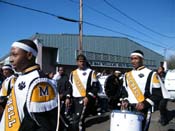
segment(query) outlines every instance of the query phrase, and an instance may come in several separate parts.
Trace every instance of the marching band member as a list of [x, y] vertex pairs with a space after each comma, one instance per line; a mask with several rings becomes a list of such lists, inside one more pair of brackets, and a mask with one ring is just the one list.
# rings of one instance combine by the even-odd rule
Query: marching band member
[[142, 51], [138, 50], [135, 51], [130, 54], [131, 59], [131, 63], [133, 66], [133, 70], [129, 72], [126, 73], [124, 79], [124, 84], [123, 84], [126, 89], [127, 93], [127, 96], [125, 96], [124, 100], [122, 103], [122, 107], [124, 108], [128, 108], [129, 105], [135, 105], [134, 108], [136, 111], [141, 112], [144, 114], [144, 119], [142, 123], [142, 131], [146, 131], [148, 130], [151, 116], [151, 111], [152, 107], [158, 103], [162, 97], [162, 94], [160, 86], [160, 82], [156, 73], [147, 68], [143, 65], [144, 55]]
[[0, 91], [0, 95], [1, 99], [2, 97], [6, 97], [9, 96], [10, 93], [13, 86], [15, 82], [15, 80], [17, 76], [17, 74], [14, 74], [14, 72], [12, 66], [10, 64], [6, 64], [8, 65], [4, 65], [2, 68], [3, 72], [3, 74], [6, 78], [3, 82], [2, 87]]
[[25, 39], [26, 40], [20, 40], [13, 43], [11, 47], [10, 56], [10, 61], [14, 68], [16, 72], [22, 72], [17, 78], [12, 89], [7, 102], [0, 125], [1, 131], [54, 131], [58, 129], [57, 124], [58, 124], [57, 120], [57, 114], [59, 110], [58, 106], [59, 102], [59, 98], [55, 88], [53, 82], [46, 78], [45, 74], [40, 70], [39, 66], [35, 62], [36, 57], [38, 52], [37, 47], [33, 41]]
[[6, 103], [8, 99], [8, 97], [11, 92], [11, 90], [14, 85], [17, 75], [15, 74], [14, 73], [12, 66], [9, 64], [4, 65], [2, 68], [3, 72], [3, 76], [4, 75], [6, 79], [4, 80], [2, 84], [2, 88], [0, 90], [0, 119], [1, 119]]
[[72, 104], [73, 110], [72, 108], [73, 114], [73, 123], [69, 126], [71, 126], [71, 131], [85, 131], [85, 127], [84, 122], [86, 116], [90, 111], [90, 110], [94, 109], [93, 104], [94, 106], [96, 96], [98, 91], [96, 75], [94, 71], [88, 67], [87, 61], [85, 56], [81, 54], [77, 56], [77, 63], [78, 67], [76, 70], [72, 71], [70, 75], [70, 79], [71, 87], [69, 92], [67, 95], [66, 103], [65, 103], [67, 107], [70, 105], [70, 96], [72, 96]]
[[12, 66], [9, 64], [7, 64], [2, 67], [3, 74], [5, 77], [6, 78], [7, 78], [13, 75], [14, 73]]

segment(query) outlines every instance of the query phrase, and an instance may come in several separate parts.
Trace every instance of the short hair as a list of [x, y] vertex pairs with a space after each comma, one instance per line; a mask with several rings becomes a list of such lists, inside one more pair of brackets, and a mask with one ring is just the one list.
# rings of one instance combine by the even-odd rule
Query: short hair
[[85, 56], [86, 55], [80, 54], [78, 55], [76, 60], [79, 61], [77, 60], [82, 60], [87, 61], [87, 60]]

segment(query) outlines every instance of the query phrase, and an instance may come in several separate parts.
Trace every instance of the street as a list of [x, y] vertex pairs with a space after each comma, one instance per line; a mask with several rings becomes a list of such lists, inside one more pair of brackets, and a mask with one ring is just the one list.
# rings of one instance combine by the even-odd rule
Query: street
[[[175, 102], [173, 102], [169, 101], [167, 107], [169, 111], [168, 112], [169, 124], [165, 125], [167, 126], [162, 126], [159, 122], [158, 124], [159, 116], [159, 111], [157, 111], [153, 113], [152, 112], [152, 117], [150, 126], [149, 131], [175, 131]], [[87, 118], [86, 123], [87, 128], [86, 131], [110, 131], [110, 113], [108, 113], [110, 112], [106, 113], [101, 116], [95, 116]]]

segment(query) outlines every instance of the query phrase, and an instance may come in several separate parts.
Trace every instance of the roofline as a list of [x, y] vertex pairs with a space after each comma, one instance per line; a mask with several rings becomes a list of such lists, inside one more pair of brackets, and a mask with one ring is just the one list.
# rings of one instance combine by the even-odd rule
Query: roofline
[[[98, 37], [111, 38], [120, 38], [128, 40], [134, 42], [134, 43], [143, 47], [149, 50], [150, 51], [152, 51], [157, 54], [162, 56], [164, 56], [160, 54], [155, 51], [152, 50], [147, 47], [146, 47], [135, 41], [129, 38], [125, 37], [110, 36], [106, 36], [94, 35], [83, 35], [83, 37]], [[40, 33], [36, 32], [36, 34], [35, 34], [31, 37], [33, 41], [36, 37], [36, 35], [67, 35], [72, 36], [70, 35], [75, 36], [79, 36], [79, 34], [71, 34], [67, 33], [53, 34]]]
[[[37, 37], [35, 36], [38, 35], [67, 35], [72, 36], [70, 35], [75, 36], [79, 36], [79, 34], [72, 34], [66, 33], [54, 34], [40, 33], [36, 32], [34, 35], [33, 34], [31, 38]], [[103, 36], [99, 35], [87, 35], [85, 34], [82, 36], [87, 37], [100, 37], [113, 38], [120, 38], [129, 39], [127, 37], [123, 37], [111, 36], [107, 36], [101, 35]]]

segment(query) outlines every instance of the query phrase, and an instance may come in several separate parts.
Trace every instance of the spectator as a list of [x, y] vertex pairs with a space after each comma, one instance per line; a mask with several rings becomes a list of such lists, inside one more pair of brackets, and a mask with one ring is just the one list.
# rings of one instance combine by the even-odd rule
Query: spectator
[[59, 67], [58, 69], [59, 77], [60, 77], [57, 81], [57, 88], [60, 98], [61, 105], [61, 109], [60, 114], [61, 112], [60, 126], [59, 130], [62, 131], [67, 131], [69, 126], [70, 119], [68, 119], [71, 112], [69, 112], [70, 110], [65, 107], [65, 101], [67, 92], [69, 87], [70, 87], [69, 78], [67, 74], [65, 74], [65, 71], [63, 67]]

